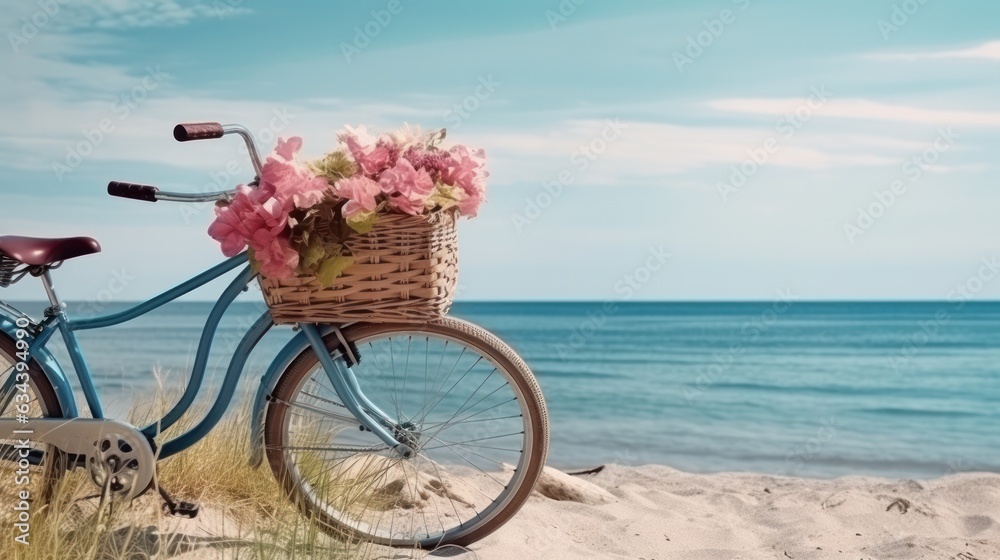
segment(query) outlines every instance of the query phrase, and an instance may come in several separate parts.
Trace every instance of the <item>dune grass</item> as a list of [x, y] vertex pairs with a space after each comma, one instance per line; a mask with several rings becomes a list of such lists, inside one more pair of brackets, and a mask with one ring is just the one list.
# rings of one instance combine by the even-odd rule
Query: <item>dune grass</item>
[[[356, 558], [365, 555], [361, 548], [333, 538], [319, 530], [285, 498], [266, 463], [257, 469], [249, 467], [249, 402], [245, 402], [223, 420], [210, 435], [189, 450], [160, 463], [158, 481], [178, 500], [201, 502], [203, 508], [197, 520], [174, 519], [160, 512], [161, 500], [154, 489], [131, 503], [101, 508], [88, 474], [79, 468], [62, 479], [49, 506], [37, 505], [32, 513], [29, 545], [15, 542], [11, 506], [0, 512], [0, 558], [7, 560], [55, 560], [74, 559], [133, 560], [157, 558], [279, 560]], [[139, 403], [133, 410], [132, 419], [138, 426], [174, 401], [157, 397], [155, 403]], [[191, 412], [165, 435], [178, 434], [202, 417], [205, 410]], [[10, 475], [0, 467], [0, 477]]]

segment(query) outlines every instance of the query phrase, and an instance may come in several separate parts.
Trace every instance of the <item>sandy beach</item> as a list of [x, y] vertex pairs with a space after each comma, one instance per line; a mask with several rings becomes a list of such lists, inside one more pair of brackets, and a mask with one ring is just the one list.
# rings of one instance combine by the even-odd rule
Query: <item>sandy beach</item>
[[[573, 559], [702, 560], [848, 559], [875, 560], [912, 559], [983, 560], [1000, 558], [1000, 475], [984, 473], [957, 474], [929, 481], [849, 477], [832, 480], [775, 477], [757, 474], [691, 474], [660, 466], [627, 467], [610, 465], [597, 474], [571, 477], [549, 469], [538, 490], [512, 522], [466, 551], [451, 548], [435, 552], [377, 548], [363, 550], [361, 557], [387, 559], [435, 558], [442, 557], [490, 560]], [[180, 546], [153, 546], [148, 552], [183, 560], [235, 558], [246, 535], [230, 534], [233, 524], [208, 505], [202, 516], [193, 521], [171, 520], [160, 524], [158, 535], [146, 535], [150, 543], [186, 543]]]
[[660, 466], [631, 468], [612, 465], [595, 475], [574, 477], [591, 502], [556, 501], [540, 495], [533, 496], [519, 515], [503, 529], [471, 548], [481, 560], [522, 560], [530, 558], [578, 559], [721, 560], [861, 558], [866, 560], [929, 558], [963, 560], [1000, 558], [1000, 474], [958, 474], [928, 481], [849, 477], [832, 480], [780, 478], [755, 474], [691, 474]]

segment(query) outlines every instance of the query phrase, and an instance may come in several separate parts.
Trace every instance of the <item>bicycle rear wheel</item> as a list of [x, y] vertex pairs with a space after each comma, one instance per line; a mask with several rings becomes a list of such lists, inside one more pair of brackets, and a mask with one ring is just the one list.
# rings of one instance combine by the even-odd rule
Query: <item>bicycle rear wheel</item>
[[[265, 414], [265, 446], [272, 471], [301, 509], [328, 531], [385, 545], [430, 548], [446, 544], [467, 545], [480, 539], [504, 524], [526, 501], [545, 461], [548, 443], [548, 419], [539, 386], [523, 361], [498, 338], [477, 326], [452, 318], [429, 324], [357, 324], [344, 330], [343, 335], [356, 346], [361, 362], [352, 368], [363, 393], [394, 422], [395, 436], [416, 451], [411, 458], [401, 458], [347, 412], [311, 348], [303, 351], [280, 377]], [[342, 346], [334, 334], [324, 339], [333, 358], [343, 360]]]
[[[57, 482], [66, 471], [66, 456], [54, 447], [33, 442], [29, 435], [26, 441], [14, 441], [0, 440], [0, 503], [13, 505], [21, 502], [21, 491], [27, 491], [30, 515], [39, 512], [41, 506], [47, 503]], [[58, 418], [64, 415], [52, 385], [39, 366], [32, 360], [27, 364], [27, 384], [19, 383], [17, 366], [18, 362], [16, 341], [0, 333], [0, 418]], [[4, 393], [2, 389], [9, 386], [11, 391]]]

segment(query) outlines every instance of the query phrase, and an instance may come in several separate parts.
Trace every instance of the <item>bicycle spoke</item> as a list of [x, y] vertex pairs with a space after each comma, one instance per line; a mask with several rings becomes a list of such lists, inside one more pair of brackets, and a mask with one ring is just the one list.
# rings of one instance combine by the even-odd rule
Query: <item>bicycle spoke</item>
[[392, 337], [388, 338], [390, 364], [393, 384], [393, 389], [390, 393], [390, 397], [393, 401], [397, 415], [397, 421], [401, 416], [401, 411], [398, 402], [398, 393], [395, 389], [396, 385], [396, 377], [394, 359], [394, 353], [392, 345]]
[[[466, 349], [463, 348], [456, 362], [449, 371], [449, 373], [439, 387], [435, 388], [435, 398], [447, 383], [454, 371], [454, 370], [461, 358], [464, 354]], [[425, 403], [421, 408], [413, 417], [418, 417], [423, 418], [426, 416], [423, 412], [428, 403]], [[445, 343], [445, 347], [442, 351], [441, 359], [437, 370], [440, 372], [440, 367], [443, 362], [444, 356], [444, 352], [448, 344], [447, 340]], [[431, 402], [433, 398], [427, 402]]]
[[[458, 447], [470, 453], [474, 454], [503, 468], [503, 463], [477, 453], [471, 450], [460, 444], [453, 443], [442, 440], [438, 438], [431, 438], [439, 442], [446, 443], [446, 445], [439, 446], [435, 448], [447, 448], [454, 452], [454, 450], [450, 447]], [[486, 474], [482, 469], [478, 469]], [[468, 460], [463, 458], [465, 460], [468, 462]]]
[[473, 463], [449, 446], [446, 448], [467, 463], [488, 477], [502, 487], [506, 488], [506, 483], [501, 482], [478, 466]]
[[[372, 348], [372, 353], [375, 357], [375, 362], [379, 370], [380, 375], [378, 377], [382, 380], [385, 385], [387, 390], [389, 390], [388, 382], [385, 379], [385, 374], [377, 357], [377, 353], [370, 343], [368, 347]], [[393, 394], [390, 389], [390, 399], [395, 411], [397, 415], [398, 420], [400, 413], [399, 407], [392, 395]], [[391, 345], [391, 338], [390, 343]]]
[[438, 404], [443, 401], [474, 368], [483, 359], [480, 356], [476, 361], [451, 387], [448, 391], [437, 400], [434, 404], [420, 419], [421, 423], [427, 416], [431, 414]]
[[[518, 414], [519, 415], [514, 415], [495, 418], [486, 418], [474, 420], [467, 420], [460, 423], [466, 424], [482, 422], [497, 421], [508, 419], [522, 418], [522, 415]], [[433, 428], [449, 423], [451, 420], [446, 421], [430, 424], [425, 424], [424, 428], [428, 427]]]
[[[497, 404], [450, 424], [436, 431], [435, 435], [439, 434], [446, 428], [466, 422], [467, 419], [472, 418], [503, 405], [516, 401], [516, 397], [511, 399]], [[503, 387], [501, 387], [496, 390], [479, 401], [481, 402]]]
[[[454, 503], [454, 501], [451, 497], [447, 492], [443, 492], [445, 496], [448, 500], [454, 512], [457, 519], [461, 519], [461, 515], [458, 512], [458, 510]], [[446, 479], [440, 474], [440, 470], [438, 466], [434, 461], [427, 458], [428, 461], [434, 468], [438, 478], [438, 480], [444, 481]], [[440, 517], [439, 520], [440, 523]]]
[[[408, 368], [410, 353], [410, 348], [412, 341], [412, 337], [407, 337], [407, 348], [406, 359], [404, 365], [402, 392], [399, 398], [405, 398], [406, 392], [406, 384], [408, 372]], [[403, 421], [402, 415], [398, 420]], [[407, 421], [410, 419], [406, 419]]]
[[[475, 444], [471, 444], [471, 447], [475, 447], [485, 449], [503, 451], [515, 453], [521, 453], [522, 449], [514, 449], [483, 445]], [[429, 451], [439, 449], [450, 446], [456, 446], [464, 449], [470, 446], [469, 444], [461, 444], [447, 441], [445, 445], [429, 447], [424, 447], [422, 451]], [[502, 463], [484, 456], [483, 458], [502, 466]], [[442, 442], [446, 440], [438, 440]]]
[[347, 407], [341, 403], [328, 399], [303, 391], [302, 394], [323, 402], [334, 405], [343, 408]]
[[[491, 436], [458, 442], [446, 442], [454, 445], [461, 445], [475, 442], [480, 441], [484, 441], [496, 439], [504, 437], [509, 437], [515, 435], [522, 435], [525, 433], [523, 431], [495, 436]], [[443, 439], [438, 441], [444, 441]]]
[[[444, 426], [435, 431], [434, 435], [438, 435], [443, 430], [450, 426], [449, 422], [453, 422], [456, 417], [465, 410], [465, 408], [468, 403], [479, 391], [486, 382], [497, 370], [494, 368], [492, 372], [487, 377], [466, 400], [463, 404], [452, 416], [449, 420], [445, 421]], [[473, 408], [480, 403], [483, 399], [474, 403]], [[495, 390], [484, 398], [487, 398], [497, 391]], [[424, 418], [430, 414], [428, 413]]]
[[278, 401], [289, 406], [298, 408], [318, 414], [330, 418], [335, 418], [340, 419], [346, 422], [352, 422], [356, 420], [353, 416], [345, 415], [341, 415], [306, 404], [295, 402]]
[[424, 394], [428, 393], [427, 392], [428, 363], [430, 354], [429, 343], [429, 337], [425, 337], [425, 358], [424, 381]]
[[[276, 448], [288, 451], [310, 451], [333, 452], [343, 452], [354, 451], [358, 448], [353, 448], [346, 446], [331, 446], [327, 447], [319, 446], [276, 446]], [[387, 446], [383, 446], [382, 448], [374, 449], [367, 449], [366, 451], [376, 452], [390, 450], [391, 448]]]
[[13, 364], [3, 374], [4, 381], [3, 386], [0, 390], [0, 414], [4, 413], [15, 397], [17, 389], [16, 388], [16, 375], [11, 375], [7, 378], [7, 374], [13, 374], [16, 368]]
[[[358, 421], [345, 421], [342, 400], [327, 384], [321, 366], [311, 365], [287, 391], [293, 391], [286, 413], [281, 451], [311, 511], [333, 525], [342, 525], [346, 530], [378, 538], [381, 544], [421, 543], [429, 547], [474, 529], [513, 502], [517, 487], [525, 480], [531, 446], [527, 440], [528, 418], [525, 412], [522, 388], [513, 382], [516, 369], [483, 348], [466, 342], [460, 329], [455, 336], [432, 335], [416, 328], [363, 326], [361, 330], [379, 331], [384, 334], [348, 339], [365, 349], [370, 358], [352, 367], [360, 392], [390, 415], [397, 415], [387, 427], [397, 440], [409, 446], [415, 453], [404, 459], [368, 430], [348, 429]], [[409, 379], [412, 362], [414, 379]]]
[[454, 413], [449, 421], [452, 420], [465, 410], [465, 407], [468, 403], [482, 388], [491, 377], [498, 371], [495, 367], [491, 372], [469, 396], [459, 409]]
[[[16, 358], [17, 348], [15, 340], [3, 340], [0, 349], [0, 417], [6, 418], [23, 417], [30, 419], [52, 418], [61, 416], [58, 401], [52, 386], [46, 378], [33, 369], [27, 369], [22, 377], [16, 366], [21, 363]], [[34, 474], [29, 481], [18, 482], [14, 485], [0, 484], [0, 502], [5, 503], [27, 490], [35, 500], [46, 500], [64, 473], [62, 468], [54, 469], [53, 455], [55, 448], [39, 441], [29, 441], [27, 453], [18, 440], [5, 440], [0, 443], [0, 474], [5, 480], [16, 481], [15, 472], [25, 467], [21, 461], [28, 460], [27, 470]]]

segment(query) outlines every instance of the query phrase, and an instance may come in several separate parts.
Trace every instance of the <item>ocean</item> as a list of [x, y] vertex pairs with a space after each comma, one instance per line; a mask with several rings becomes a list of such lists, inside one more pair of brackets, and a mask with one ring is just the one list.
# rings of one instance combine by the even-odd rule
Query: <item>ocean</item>
[[[927, 478], [968, 471], [1000, 471], [1000, 302], [779, 302], [653, 303], [632, 302], [456, 303], [451, 314], [477, 323], [498, 334], [523, 356], [543, 386], [551, 419], [550, 464], [563, 468], [583, 468], [608, 463], [636, 465], [654, 463], [694, 472], [743, 471], [823, 478], [850, 475]], [[125, 414], [132, 398], [154, 394], [159, 383], [178, 392], [184, 384], [210, 304], [181, 302], [116, 328], [81, 332], [81, 342], [110, 413]], [[210, 398], [224, 371], [227, 355], [243, 328], [263, 310], [260, 304], [239, 302], [229, 311], [214, 352], [203, 397]], [[246, 382], [251, 388], [291, 332], [283, 328], [273, 330], [253, 354]], [[72, 306], [90, 312], [112, 312], [126, 305]], [[69, 367], [61, 347], [56, 355]]]

